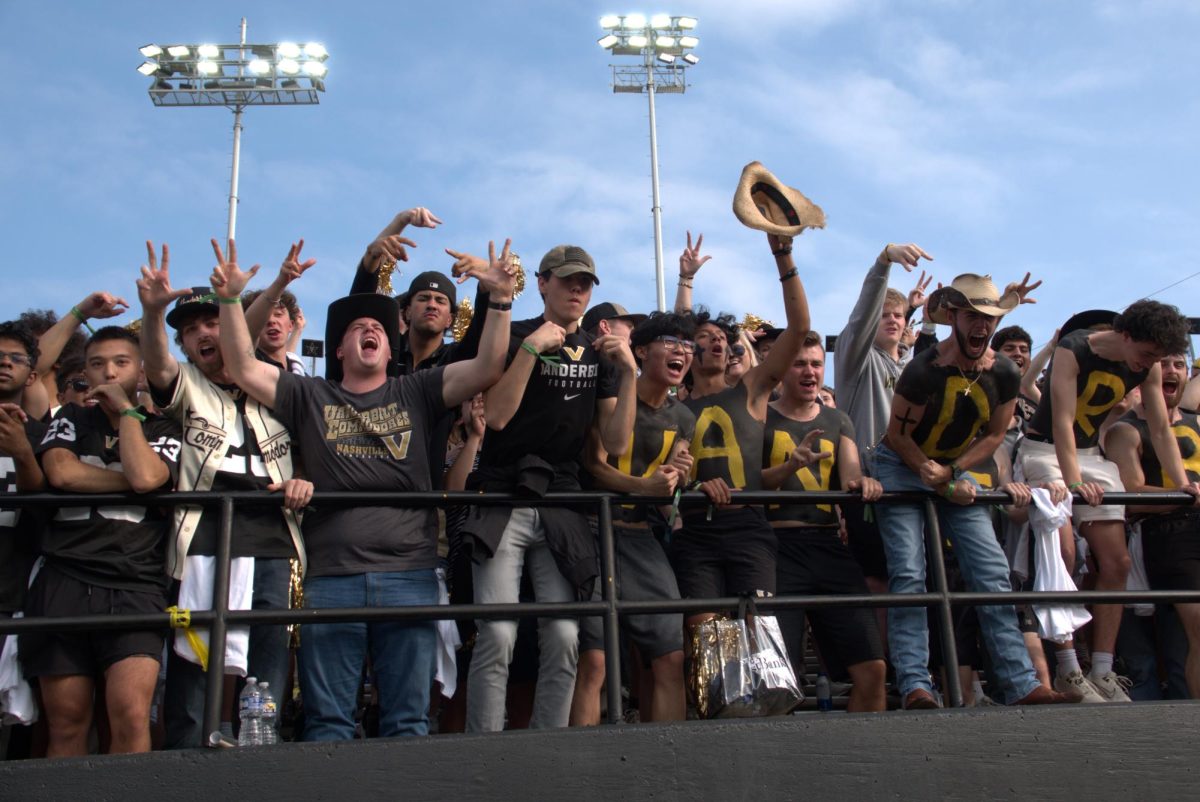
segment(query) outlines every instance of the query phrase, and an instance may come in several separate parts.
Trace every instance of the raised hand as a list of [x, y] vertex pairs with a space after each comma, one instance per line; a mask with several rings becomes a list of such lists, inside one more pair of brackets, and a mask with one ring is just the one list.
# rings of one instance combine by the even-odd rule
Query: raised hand
[[170, 284], [169, 263], [169, 247], [165, 242], [162, 247], [161, 268], [158, 262], [153, 243], [147, 240], [148, 264], [141, 267], [141, 276], [136, 282], [140, 302], [144, 311], [163, 309], [171, 303], [190, 294], [190, 288], [173, 289]]
[[228, 259], [223, 252], [215, 237], [211, 242], [217, 262], [210, 279], [211, 284], [218, 297], [229, 299], [240, 297], [249, 281], [256, 275], [260, 267], [257, 263], [247, 272], [242, 271], [237, 263], [237, 253], [236, 244], [233, 239], [228, 240]]
[[102, 318], [110, 318], [124, 313], [128, 309], [129, 303], [124, 299], [106, 292], [98, 291], [90, 294], [82, 301], [76, 307], [85, 318], [95, 319]]
[[560, 350], [565, 340], [565, 329], [557, 324], [547, 321], [527, 336], [524, 341], [537, 350], [539, 354]]
[[314, 257], [300, 263], [300, 255], [305, 242], [302, 237], [298, 243], [292, 244], [286, 257], [280, 268], [279, 279], [286, 285], [297, 279], [318, 261]]
[[381, 236], [368, 245], [363, 261], [364, 265], [373, 273], [378, 272], [379, 268], [386, 262], [408, 261], [407, 247], [417, 247], [416, 242], [396, 234]]
[[703, 240], [703, 233], [699, 234], [693, 246], [692, 236], [688, 230], [686, 247], [679, 258], [679, 276], [687, 278], [694, 277], [702, 265], [711, 259], [711, 256], [701, 256], [700, 251]]
[[1040, 286], [1044, 282], [1040, 279], [1032, 284], [1028, 284], [1032, 274], [1027, 272], [1021, 282], [1013, 282], [1007, 285], [1005, 289], [1005, 294], [1013, 291], [1017, 292], [1020, 298], [1020, 304], [1032, 304], [1038, 302], [1034, 299], [1027, 296]]
[[899, 263], [906, 271], [911, 272], [918, 264], [921, 258], [932, 261], [933, 257], [916, 244], [888, 244], [880, 255], [880, 260], [885, 260], [889, 263]]
[[488, 261], [449, 249], [445, 251], [456, 259], [450, 270], [460, 285], [471, 277], [476, 278], [481, 286], [494, 300], [511, 298], [515, 289], [515, 278], [516, 268], [511, 252], [511, 239], [506, 239], [501, 254], [497, 257], [493, 240], [488, 243]]
[[932, 272], [926, 277], [926, 272], [922, 270], [916, 285], [909, 293], [907, 297], [910, 309], [914, 310], [924, 306], [927, 300], [926, 291], [933, 279]]
[[429, 210], [425, 207], [415, 207], [399, 214], [395, 222], [400, 224], [400, 228], [409, 225], [425, 228], [434, 229], [443, 222]]

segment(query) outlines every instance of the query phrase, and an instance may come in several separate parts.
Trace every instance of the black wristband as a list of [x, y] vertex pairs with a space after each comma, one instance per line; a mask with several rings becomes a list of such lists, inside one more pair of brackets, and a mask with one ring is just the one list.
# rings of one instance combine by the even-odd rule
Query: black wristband
[[794, 277], [798, 276], [798, 268], [793, 268], [779, 277], [781, 282], [784, 282]]
[[792, 246], [786, 245], [772, 251], [774, 256], [781, 256], [788, 255], [792, 253]]
[[512, 308], [512, 302], [499, 302], [489, 301], [488, 308], [499, 311], [510, 311]]

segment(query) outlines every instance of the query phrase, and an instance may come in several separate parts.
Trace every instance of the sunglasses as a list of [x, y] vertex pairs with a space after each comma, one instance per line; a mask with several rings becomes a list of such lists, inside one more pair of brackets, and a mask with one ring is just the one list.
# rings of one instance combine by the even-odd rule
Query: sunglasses
[[7, 359], [16, 365], [27, 366], [32, 365], [32, 360], [28, 354], [17, 352], [8, 352], [0, 351], [0, 360]]
[[673, 352], [679, 352], [691, 354], [695, 353], [696, 345], [694, 341], [682, 339], [671, 335], [661, 335], [654, 338], [653, 342], [662, 342], [667, 350]]
[[745, 346], [739, 343], [730, 345], [730, 352], [732, 356], [739, 357], [744, 356], [746, 352]]
[[78, 379], [73, 379], [68, 382], [70, 388], [79, 393], [87, 392], [90, 388], [89, 384], [86, 380]]

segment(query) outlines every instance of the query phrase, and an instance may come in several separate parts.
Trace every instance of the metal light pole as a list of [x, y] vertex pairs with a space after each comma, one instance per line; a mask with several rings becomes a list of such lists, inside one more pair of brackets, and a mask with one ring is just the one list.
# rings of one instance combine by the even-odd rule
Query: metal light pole
[[243, 111], [248, 106], [316, 105], [325, 89], [327, 51], [321, 44], [309, 43], [302, 46], [292, 43], [248, 44], [246, 38], [246, 19], [242, 17], [238, 44], [198, 44], [146, 45], [139, 49], [146, 60], [137, 70], [151, 79], [149, 95], [154, 105], [170, 107], [199, 106], [225, 106], [234, 112], [232, 157], [228, 217], [228, 238], [235, 239]]
[[599, 25], [607, 32], [597, 42], [614, 55], [641, 57], [641, 65], [612, 65], [613, 93], [645, 92], [648, 98], [652, 192], [652, 209], [655, 249], [657, 304], [659, 311], [666, 311], [665, 287], [662, 237], [655, 99], [656, 93], [683, 93], [686, 89], [684, 71], [700, 60], [690, 51], [698, 45], [698, 39], [691, 33], [698, 23], [695, 18], [664, 15], [656, 15], [648, 19], [640, 13], [622, 16], [610, 15], [602, 18]]

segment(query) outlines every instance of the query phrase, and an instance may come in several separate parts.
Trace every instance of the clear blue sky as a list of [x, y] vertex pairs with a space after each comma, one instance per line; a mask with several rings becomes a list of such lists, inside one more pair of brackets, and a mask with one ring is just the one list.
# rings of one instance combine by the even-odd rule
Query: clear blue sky
[[[148, 42], [236, 41], [239, 17], [249, 15], [249, 41], [322, 41], [330, 51], [328, 90], [318, 107], [250, 108], [245, 120], [238, 236], [244, 265], [259, 261], [272, 274], [295, 237], [319, 263], [295, 288], [310, 320], [309, 336], [321, 336], [327, 301], [345, 292], [364, 245], [395, 212], [413, 205], [429, 206], [447, 223], [435, 232], [421, 231], [407, 274], [448, 267], [444, 246], [485, 252], [487, 239], [509, 236], [530, 267], [555, 243], [576, 242], [595, 255], [603, 283], [593, 297], [647, 310], [655, 303], [646, 97], [610, 93], [609, 56], [596, 45], [601, 13], [664, 12], [698, 16], [700, 46], [688, 93], [658, 99], [662, 197], [669, 287], [686, 230], [703, 231], [711, 261], [696, 282], [696, 300], [724, 310], [781, 319], [778, 285], [763, 236], [738, 224], [729, 207], [741, 166], [755, 158], [824, 207], [829, 227], [803, 235], [796, 250], [819, 330], [832, 334], [842, 327], [866, 269], [887, 241], [915, 241], [934, 254], [936, 278], [947, 281], [961, 271], [992, 273], [1000, 286], [1028, 270], [1046, 281], [1038, 304], [1008, 318], [1029, 328], [1038, 344], [1074, 310], [1100, 306], [1118, 307], [1198, 271], [1200, 64], [1195, 57], [1200, 3], [1184, 1], [752, 0], [648, 6], [586, 2], [323, 3], [1, 2], [0, 75], [0, 208], [5, 246], [0, 320], [31, 306], [67, 309], [91, 288], [120, 292], [136, 305], [134, 282], [147, 238], [172, 244], [176, 285], [203, 282], [213, 263], [207, 239], [224, 234], [232, 115], [224, 109], [160, 109], [150, 104], [136, 48]], [[1158, 296], [1200, 316], [1196, 277]], [[515, 310], [520, 318], [539, 312], [537, 293], [526, 293]], [[893, 285], [907, 292], [914, 280], [898, 269]]]

